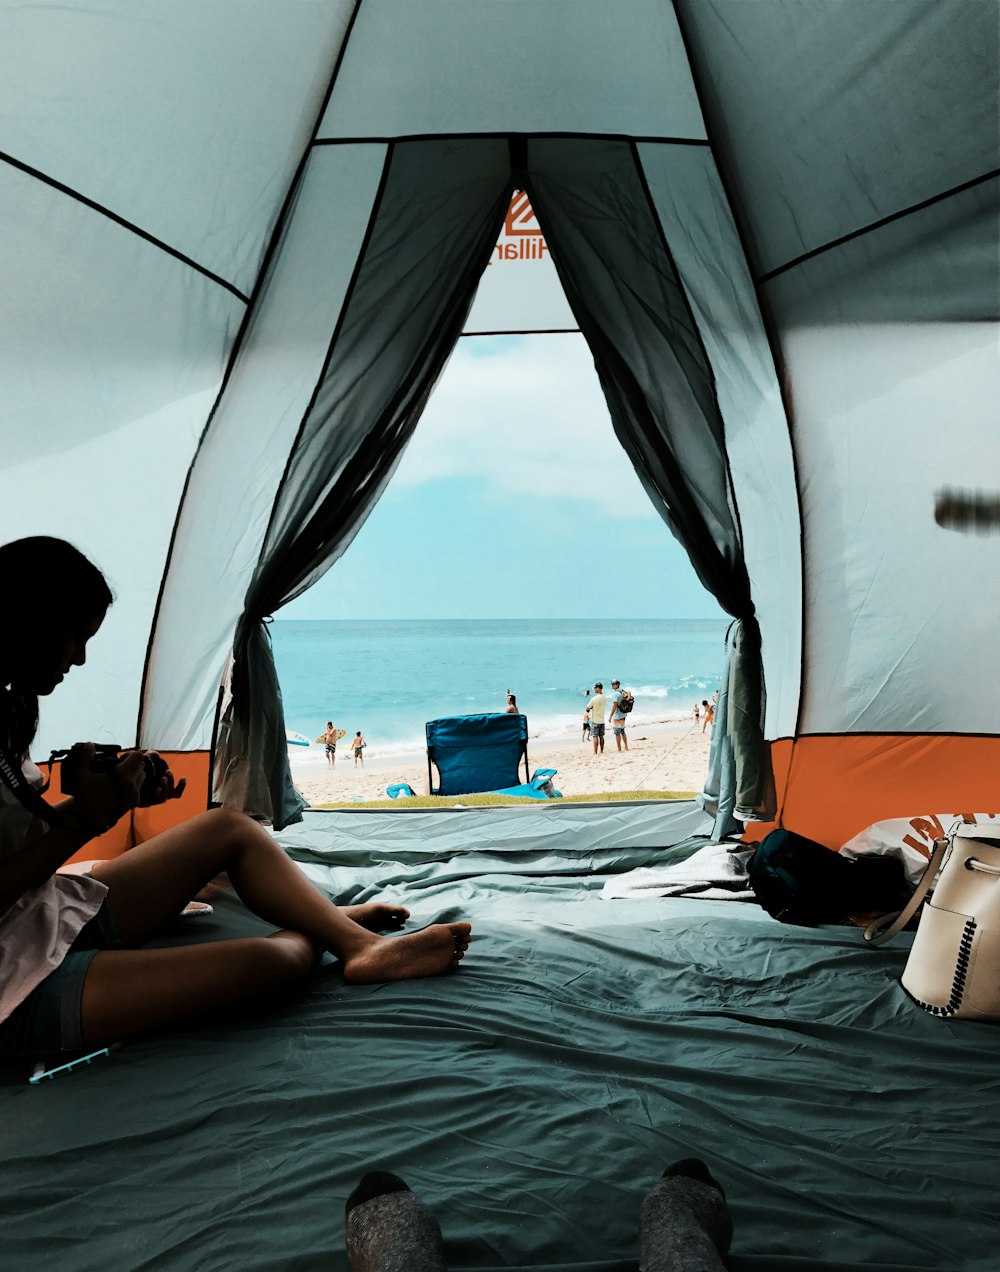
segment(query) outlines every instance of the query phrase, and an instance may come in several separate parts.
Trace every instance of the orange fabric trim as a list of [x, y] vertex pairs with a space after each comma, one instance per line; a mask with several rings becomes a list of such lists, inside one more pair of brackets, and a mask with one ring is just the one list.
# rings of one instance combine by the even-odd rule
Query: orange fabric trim
[[864, 828], [880, 820], [941, 812], [980, 812], [996, 808], [1000, 783], [1000, 737], [940, 735], [843, 735], [779, 740], [771, 745], [779, 812], [776, 822], [748, 824], [745, 839], [758, 841], [771, 829], [781, 825], [836, 849]]
[[133, 815], [133, 844], [139, 844], [185, 821], [208, 808], [209, 796], [209, 751], [177, 753], [164, 751], [160, 753], [167, 762], [177, 781], [185, 777], [187, 785], [181, 798], [153, 808], [136, 809]]
[[[163, 751], [162, 755], [169, 765], [176, 779], [187, 778], [187, 785], [181, 798], [151, 809], [136, 809], [131, 817], [124, 817], [111, 831], [91, 841], [70, 859], [70, 863], [111, 858], [207, 809], [209, 794], [209, 751], [177, 753]], [[61, 797], [60, 781], [61, 765], [53, 765], [51, 784], [46, 798], [53, 801]]]

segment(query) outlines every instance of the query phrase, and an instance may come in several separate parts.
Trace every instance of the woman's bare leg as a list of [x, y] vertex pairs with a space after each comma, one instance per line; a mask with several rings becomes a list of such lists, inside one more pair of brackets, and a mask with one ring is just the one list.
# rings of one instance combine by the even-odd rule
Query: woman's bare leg
[[388, 941], [360, 926], [316, 889], [263, 828], [242, 814], [220, 808], [202, 814], [95, 868], [92, 874], [110, 888], [108, 900], [125, 944], [138, 947], [172, 918], [206, 881], [226, 872], [239, 896], [255, 914], [281, 928], [293, 929], [343, 961], [345, 980], [360, 983], [440, 974], [457, 965], [468, 947], [471, 929], [468, 923], [441, 924]]
[[280, 1000], [303, 986], [318, 956], [318, 949], [298, 932], [280, 931], [269, 937], [222, 941], [167, 949], [99, 952], [91, 961], [84, 981], [81, 1011], [84, 1046], [95, 1047], [163, 1031], [192, 1020], [214, 1015], [227, 1008]]

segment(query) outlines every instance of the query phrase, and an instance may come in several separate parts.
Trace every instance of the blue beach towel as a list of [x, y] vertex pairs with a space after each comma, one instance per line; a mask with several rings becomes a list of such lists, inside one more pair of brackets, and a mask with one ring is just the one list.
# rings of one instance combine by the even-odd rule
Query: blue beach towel
[[558, 771], [553, 769], [537, 769], [529, 783], [507, 788], [493, 792], [497, 794], [524, 797], [536, 799], [551, 799], [562, 798], [562, 793], [552, 787], [551, 779]]

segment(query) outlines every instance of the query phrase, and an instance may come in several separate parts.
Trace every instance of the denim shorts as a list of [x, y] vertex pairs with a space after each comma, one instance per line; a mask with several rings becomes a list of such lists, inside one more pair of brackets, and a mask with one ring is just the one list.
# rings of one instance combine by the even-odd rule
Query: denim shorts
[[597, 738], [605, 737], [605, 724], [603, 723], [592, 723], [591, 730], [592, 737]]
[[613, 724], [613, 733], [620, 736], [625, 733], [625, 723], [623, 722], [620, 724], [617, 723]]
[[60, 965], [41, 982], [0, 1026], [0, 1065], [29, 1063], [83, 1050], [81, 1006], [84, 981], [91, 961], [98, 952], [108, 949], [122, 949], [122, 942], [106, 897], [100, 910], [80, 931]]

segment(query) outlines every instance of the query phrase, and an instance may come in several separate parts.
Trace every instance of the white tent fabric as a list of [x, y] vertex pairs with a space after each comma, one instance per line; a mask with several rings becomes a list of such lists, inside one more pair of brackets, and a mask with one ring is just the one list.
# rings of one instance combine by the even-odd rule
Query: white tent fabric
[[[84, 7], [0, 3], [0, 225], [0, 388], [4, 450], [0, 536], [52, 533], [72, 539], [105, 570], [120, 599], [92, 660], [43, 711], [41, 748], [83, 735], [191, 752], [212, 746], [221, 675], [274, 518], [275, 501], [310, 433], [305, 421], [332, 365], [393, 159], [401, 145], [452, 147], [454, 180], [443, 182], [430, 236], [444, 243], [465, 191], [461, 173], [490, 143], [510, 147], [509, 195], [523, 155], [545, 253], [487, 265], [466, 332], [571, 330], [580, 325], [553, 280], [570, 269], [572, 240], [633, 223], [616, 175], [564, 169], [557, 213], [552, 165], [626, 154], [670, 261], [712, 407], [722, 424], [727, 493], [762, 637], [768, 738], [996, 736], [1000, 691], [992, 665], [993, 598], [975, 600], [998, 571], [998, 540], [951, 536], [932, 522], [933, 493], [944, 485], [1000, 488], [998, 315], [1000, 20], [994, 0], [754, 0], [503, 0], [256, 0], [255, 4], [95, 0]], [[686, 410], [654, 364], [647, 374], [679, 428]], [[636, 248], [612, 262], [608, 278], [642, 277]], [[418, 251], [421, 227], [401, 226]]]

